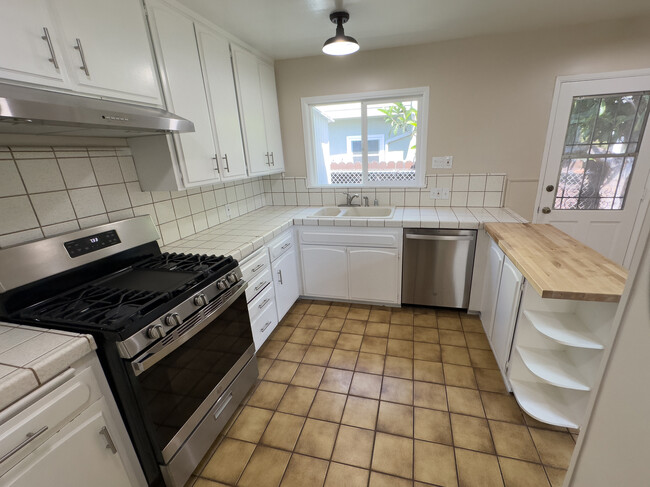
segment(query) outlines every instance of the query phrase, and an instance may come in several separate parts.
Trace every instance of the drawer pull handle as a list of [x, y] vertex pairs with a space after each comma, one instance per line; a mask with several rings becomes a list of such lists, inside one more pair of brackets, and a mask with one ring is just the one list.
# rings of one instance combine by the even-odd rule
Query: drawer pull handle
[[251, 271], [252, 272], [256, 272], [265, 266], [262, 264], [258, 264], [258, 265], [254, 267]]
[[33, 433], [27, 433], [26, 438], [19, 444], [0, 458], [0, 463], [4, 462], [28, 444], [34, 440], [42, 434], [48, 429], [48, 426], [44, 426]]
[[270, 300], [271, 299], [267, 298], [257, 307], [260, 309], [262, 309]]
[[283, 250], [289, 247], [290, 245], [291, 247], [291, 243], [289, 242], [285, 243], [281, 248], [281, 250]]
[[282, 273], [280, 268], [277, 272], [278, 274], [278, 280], [279, 284], [283, 285]]
[[100, 429], [99, 434], [103, 436], [104, 436], [105, 439], [107, 444], [106, 443], [106, 448], [111, 450], [112, 453], [115, 454], [117, 453], [117, 449], [111, 436], [106, 426], [105, 426]]
[[267, 281], [263, 281], [255, 287], [254, 290], [257, 291], [264, 287], [267, 283]]
[[263, 333], [267, 328], [271, 325], [272, 321], [268, 321], [261, 329], [260, 331]]
[[228, 396], [225, 398], [221, 399], [220, 403], [217, 408], [213, 416], [216, 421], [231, 401], [233, 399], [233, 395], [231, 391]]

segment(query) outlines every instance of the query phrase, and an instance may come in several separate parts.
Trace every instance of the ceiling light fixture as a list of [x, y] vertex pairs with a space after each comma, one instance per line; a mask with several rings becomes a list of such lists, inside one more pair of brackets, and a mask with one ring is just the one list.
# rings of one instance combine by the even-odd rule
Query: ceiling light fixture
[[336, 30], [336, 35], [328, 39], [324, 44], [322, 49], [325, 54], [339, 56], [353, 53], [359, 50], [359, 43], [352, 37], [344, 34], [343, 24], [349, 20], [349, 13], [345, 11], [337, 11], [330, 14], [330, 20], [337, 25]]

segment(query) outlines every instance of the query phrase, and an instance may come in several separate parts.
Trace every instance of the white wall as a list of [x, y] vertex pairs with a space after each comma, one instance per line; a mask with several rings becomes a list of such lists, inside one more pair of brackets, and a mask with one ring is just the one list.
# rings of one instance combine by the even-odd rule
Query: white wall
[[650, 367], [647, 360], [650, 355], [650, 240], [648, 236], [650, 229], [650, 213], [648, 213], [637, 250], [641, 258], [633, 282], [627, 282], [631, 289], [618, 331], [589, 422], [578, 443], [578, 452], [568, 486], [575, 487], [645, 486], [650, 484], [650, 422], [647, 415], [650, 410]]
[[[399, 48], [364, 51], [361, 39], [362, 50], [351, 56], [339, 58], [323, 55], [275, 62], [286, 171], [287, 176], [306, 176], [300, 97], [422, 86], [430, 86], [430, 100], [428, 142], [428, 167], [432, 155], [454, 155], [454, 173], [507, 173], [510, 180], [506, 204], [527, 218], [531, 219], [556, 76], [644, 68], [650, 68], [650, 17], [630, 19], [524, 33], [487, 36]], [[429, 167], [427, 173], [436, 173]]]

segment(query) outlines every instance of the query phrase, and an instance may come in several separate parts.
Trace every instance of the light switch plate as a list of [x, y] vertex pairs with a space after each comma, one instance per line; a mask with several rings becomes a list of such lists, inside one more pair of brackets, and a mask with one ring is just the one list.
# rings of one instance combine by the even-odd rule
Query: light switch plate
[[453, 160], [453, 156], [441, 156], [437, 157], [432, 157], [432, 168], [437, 169], [448, 169], [452, 168]]
[[449, 198], [449, 188], [432, 188], [430, 191], [430, 199], [435, 199], [448, 200]]

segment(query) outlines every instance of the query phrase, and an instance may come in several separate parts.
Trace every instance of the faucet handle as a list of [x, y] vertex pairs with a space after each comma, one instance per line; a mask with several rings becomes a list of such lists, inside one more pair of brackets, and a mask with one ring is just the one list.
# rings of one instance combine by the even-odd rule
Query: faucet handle
[[369, 197], [367, 196], [363, 196], [364, 204], [367, 208], [369, 205]]

